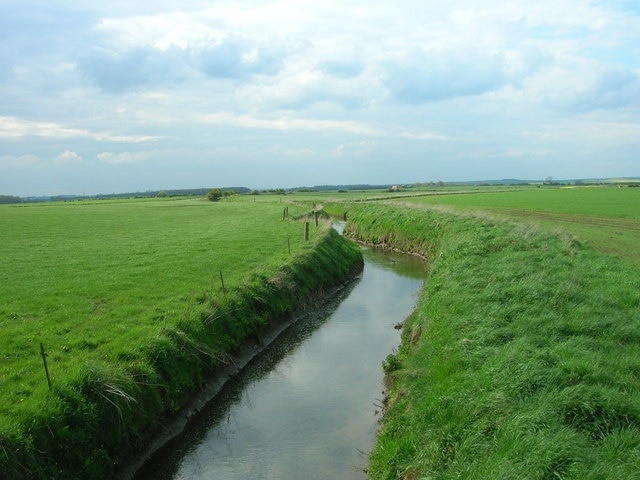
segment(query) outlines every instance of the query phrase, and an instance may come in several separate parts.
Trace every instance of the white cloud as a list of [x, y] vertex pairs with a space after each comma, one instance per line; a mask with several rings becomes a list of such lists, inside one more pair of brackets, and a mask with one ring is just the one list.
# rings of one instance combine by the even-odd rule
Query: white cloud
[[74, 151], [66, 150], [64, 152], [56, 156], [54, 160], [56, 163], [63, 164], [70, 164], [82, 162], [82, 157]]
[[201, 121], [214, 125], [232, 125], [243, 128], [289, 131], [341, 132], [346, 132], [369, 136], [375, 136], [383, 134], [380, 131], [364, 123], [348, 121], [334, 120], [323, 120], [285, 116], [278, 116], [274, 118], [264, 118], [248, 115], [238, 115], [231, 112], [226, 113], [208, 114], [200, 117]]
[[483, 52], [446, 52], [429, 53], [419, 49], [413, 49], [399, 59], [391, 62], [387, 68], [388, 72], [388, 80], [387, 84], [394, 98], [403, 103], [420, 103], [445, 100], [463, 96], [478, 95], [499, 89], [509, 82], [505, 72], [505, 58], [500, 54], [487, 54]]
[[112, 152], [102, 152], [97, 155], [98, 160], [105, 163], [110, 164], [126, 164], [137, 163], [145, 161], [149, 159], [152, 153], [148, 152], [122, 152], [116, 154]]
[[61, 139], [82, 138], [87, 138], [98, 141], [136, 143], [152, 141], [157, 139], [157, 137], [144, 135], [117, 135], [105, 132], [92, 132], [87, 130], [67, 127], [59, 123], [31, 121], [13, 117], [0, 117], [0, 139], [29, 137], [31, 136]]
[[566, 90], [562, 91], [555, 89], [549, 94], [549, 100], [554, 106], [580, 112], [588, 112], [601, 109], [613, 109], [635, 107], [640, 107], [640, 75], [632, 70], [616, 66], [593, 65], [591, 69], [585, 71], [580, 79], [575, 79], [568, 71], [564, 76], [568, 81], [571, 76], [569, 84], [565, 84]]
[[113, 50], [99, 47], [93, 49], [79, 60], [80, 69], [97, 85], [102, 89], [111, 93], [120, 93], [132, 89], [147, 89], [150, 85], [163, 84], [179, 81], [185, 76], [182, 51], [178, 49], [171, 49], [163, 51], [152, 48], [141, 47], [125, 50]]
[[143, 46], [151, 46], [163, 50], [176, 46], [184, 49], [191, 45], [211, 36], [216, 31], [207, 24], [206, 19], [194, 12], [186, 11], [182, 12], [177, 9], [172, 11], [146, 14], [103, 18], [95, 28], [108, 38], [112, 44], [132, 48], [137, 48]]
[[366, 75], [349, 78], [344, 78], [329, 76], [317, 70], [303, 70], [299, 71], [285, 71], [271, 83], [256, 83], [244, 86], [237, 90], [237, 95], [240, 103], [250, 109], [269, 110], [303, 110], [317, 104], [328, 103], [349, 109], [367, 108], [366, 106], [382, 98], [385, 94], [379, 80]]
[[243, 79], [250, 75], [275, 75], [282, 67], [285, 59], [289, 53], [296, 46], [290, 46], [277, 40], [271, 39], [267, 42], [257, 41], [242, 35], [226, 35], [220, 41], [208, 42], [201, 46], [196, 52], [200, 69], [208, 76], [216, 78], [236, 78]]

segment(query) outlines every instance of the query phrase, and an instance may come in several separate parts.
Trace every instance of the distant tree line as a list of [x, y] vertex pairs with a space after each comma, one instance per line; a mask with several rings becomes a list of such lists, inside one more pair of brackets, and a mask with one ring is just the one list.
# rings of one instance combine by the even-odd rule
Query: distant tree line
[[22, 203], [23, 201], [21, 197], [16, 196], [4, 195], [0, 195], [0, 204], [9, 204]]
[[[293, 193], [294, 191], [295, 190], [288, 190], [281, 188], [273, 188], [271, 189], [253, 190], [249, 193], [252, 195], [269, 194], [273, 194], [286, 195], [289, 193]], [[299, 191], [301, 191], [296, 189], [295, 191]]]
[[230, 189], [212, 188], [207, 193], [207, 199], [213, 202], [218, 201], [224, 197], [228, 197], [239, 193], [234, 190]]

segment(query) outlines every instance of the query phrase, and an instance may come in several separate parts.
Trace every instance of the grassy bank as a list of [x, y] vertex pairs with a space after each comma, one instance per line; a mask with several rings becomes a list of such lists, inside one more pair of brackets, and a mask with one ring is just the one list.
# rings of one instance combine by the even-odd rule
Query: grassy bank
[[[305, 299], [347, 275], [353, 265], [362, 261], [360, 251], [324, 224], [311, 228], [311, 240], [305, 243], [303, 223], [282, 219], [282, 207], [275, 204], [212, 203], [195, 200], [61, 204], [6, 208], [0, 211], [3, 291], [0, 300], [0, 346], [2, 353], [0, 384], [0, 479], [108, 478], [119, 463], [142, 446], [157, 429], [162, 418], [176, 411], [206, 380], [215, 367], [227, 361], [234, 348], [277, 316], [288, 313]], [[49, 391], [38, 349], [41, 341], [46, 347], [53, 385]]]
[[429, 256], [432, 268], [415, 313], [405, 324], [401, 349], [383, 364], [388, 377], [388, 406], [378, 441], [371, 457], [369, 474], [372, 479], [518, 478], [529, 479], [636, 479], [640, 470], [640, 282], [637, 267], [600, 253], [566, 236], [558, 236], [506, 222], [417, 209], [387, 207], [379, 205], [350, 205], [348, 233], [370, 243], [388, 244]]
[[640, 188], [620, 188], [613, 186], [599, 186], [597, 187], [582, 187], [560, 188], [555, 187], [533, 188], [515, 191], [487, 191], [475, 193], [431, 195], [404, 199], [408, 202], [424, 205], [452, 207], [464, 211], [476, 211], [489, 212], [522, 222], [529, 222], [550, 231], [562, 230], [572, 233], [601, 251], [613, 255], [640, 266]]

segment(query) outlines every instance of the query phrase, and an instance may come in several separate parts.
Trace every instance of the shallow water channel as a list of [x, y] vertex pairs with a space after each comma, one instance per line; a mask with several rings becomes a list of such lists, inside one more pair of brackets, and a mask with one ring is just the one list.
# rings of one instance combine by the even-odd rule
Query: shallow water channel
[[182, 479], [241, 480], [334, 479], [357, 480], [366, 479], [367, 455], [373, 444], [384, 390], [381, 363], [399, 344], [400, 335], [393, 325], [403, 321], [413, 310], [425, 275], [424, 263], [415, 257], [364, 248], [365, 265], [362, 274], [346, 288], [328, 300], [321, 310], [303, 317], [285, 331], [264, 351], [228, 382], [218, 396], [197, 415], [184, 432], [161, 449], [137, 474], [135, 480]]

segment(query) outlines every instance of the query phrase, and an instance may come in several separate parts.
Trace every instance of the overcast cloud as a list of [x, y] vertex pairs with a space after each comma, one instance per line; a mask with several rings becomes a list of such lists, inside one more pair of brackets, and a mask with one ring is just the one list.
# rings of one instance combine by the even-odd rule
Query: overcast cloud
[[92, 2], [80, 1], [0, 0], [0, 194], [22, 195], [89, 194], [161, 189], [230, 186], [257, 188], [359, 183], [400, 183], [511, 178], [522, 179], [640, 176], [640, 4], [634, 0], [588, 1], [584, 0], [496, 1], [480, 3], [473, 0], [325, 1], [116, 1]]

